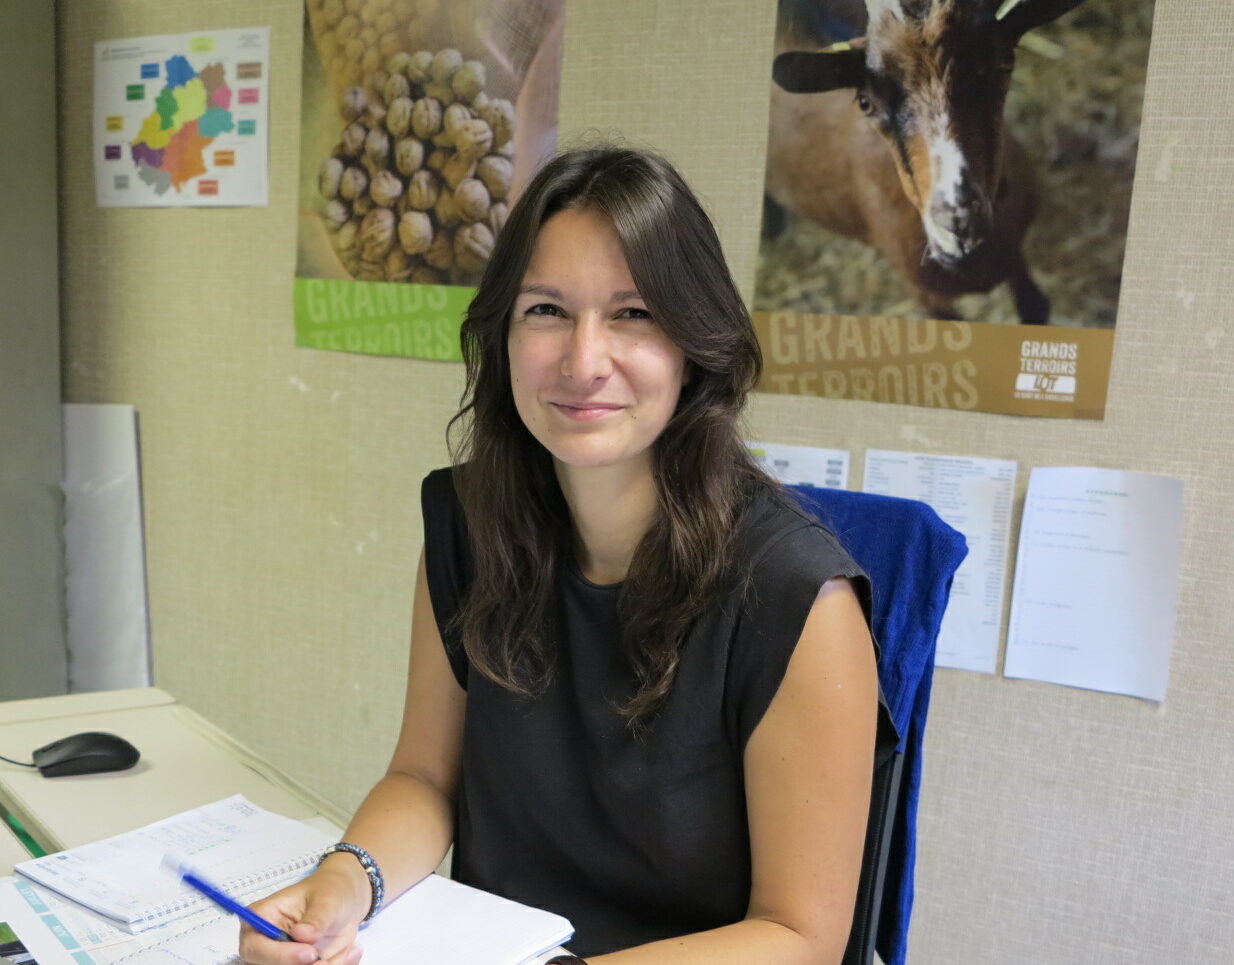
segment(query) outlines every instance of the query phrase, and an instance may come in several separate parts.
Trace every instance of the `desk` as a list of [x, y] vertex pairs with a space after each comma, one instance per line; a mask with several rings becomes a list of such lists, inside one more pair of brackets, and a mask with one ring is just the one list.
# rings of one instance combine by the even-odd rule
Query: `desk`
[[[115, 733], [134, 744], [143, 755], [135, 767], [125, 771], [47, 779], [36, 770], [0, 763], [0, 806], [11, 812], [46, 851], [53, 852], [117, 834], [240, 792], [261, 807], [301, 820], [320, 816], [342, 827], [347, 819], [339, 810], [262, 759], [157, 687], [131, 690], [43, 698], [0, 703], [0, 754], [27, 760], [34, 748], [80, 731], [99, 730]], [[11, 869], [0, 861], [0, 873]]]
[[29, 855], [22, 844], [5, 821], [0, 818], [0, 876], [9, 874], [16, 863], [27, 859]]
[[[0, 806], [13, 814], [46, 851], [53, 852], [108, 837], [240, 792], [262, 808], [301, 820], [320, 818], [342, 828], [348, 823], [344, 813], [270, 764], [157, 687], [0, 702], [0, 755], [27, 760], [35, 748], [74, 733], [98, 730], [114, 733], [133, 743], [142, 754], [137, 766], [126, 771], [46, 779], [36, 770], [0, 762]], [[6, 823], [0, 820], [0, 875], [11, 874], [13, 864], [30, 857]], [[564, 951], [558, 948], [535, 960], [539, 964]]]

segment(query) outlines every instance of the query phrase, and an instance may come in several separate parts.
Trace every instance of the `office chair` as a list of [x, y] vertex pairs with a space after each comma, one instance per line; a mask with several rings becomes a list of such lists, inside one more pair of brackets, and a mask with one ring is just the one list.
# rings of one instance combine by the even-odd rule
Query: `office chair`
[[808, 486], [792, 486], [787, 488], [804, 510], [827, 526], [870, 577], [872, 588], [872, 631], [880, 646], [878, 669], [880, 683], [898, 737], [895, 747], [875, 760], [870, 810], [853, 924], [842, 965], [871, 965], [876, 948], [885, 965], [903, 965], [912, 903], [917, 793], [921, 771], [921, 744], [930, 693], [937, 636], [956, 569], [968, 553], [964, 536], [942, 521], [931, 507], [919, 501]]

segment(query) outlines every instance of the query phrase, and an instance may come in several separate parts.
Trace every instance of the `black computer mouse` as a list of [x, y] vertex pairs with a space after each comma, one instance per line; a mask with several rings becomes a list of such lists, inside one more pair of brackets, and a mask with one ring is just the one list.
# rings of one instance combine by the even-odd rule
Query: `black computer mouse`
[[32, 752], [34, 762], [44, 777], [54, 777], [124, 770], [135, 765], [140, 757], [139, 751], [131, 744], [121, 737], [106, 732], [86, 732], [77, 734], [50, 743]]

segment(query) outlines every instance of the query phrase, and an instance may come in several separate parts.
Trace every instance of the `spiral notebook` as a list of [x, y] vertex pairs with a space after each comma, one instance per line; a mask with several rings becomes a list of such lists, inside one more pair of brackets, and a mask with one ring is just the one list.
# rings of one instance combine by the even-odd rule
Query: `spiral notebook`
[[[529, 965], [570, 938], [574, 930], [567, 919], [434, 875], [429, 876], [389, 904], [360, 933], [358, 940], [367, 965]], [[230, 916], [207, 920], [124, 957], [112, 959], [110, 965], [243, 965], [237, 955], [239, 923]]]
[[130, 832], [16, 865], [15, 872], [116, 922], [123, 929], [136, 933], [182, 918], [209, 906], [208, 900], [185, 885], [162, 864], [165, 853], [181, 856], [225, 891], [241, 895], [259, 891], [268, 893], [307, 875], [332, 839], [322, 831], [256, 806], [240, 795], [194, 809]]

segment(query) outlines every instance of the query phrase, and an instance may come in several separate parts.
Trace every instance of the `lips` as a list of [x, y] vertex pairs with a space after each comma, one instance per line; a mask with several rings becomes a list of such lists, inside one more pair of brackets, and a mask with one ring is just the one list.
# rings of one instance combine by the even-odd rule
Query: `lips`
[[587, 401], [589, 402], [555, 402], [549, 403], [552, 407], [569, 419], [582, 422], [593, 421], [622, 410], [624, 406], [614, 403]]

